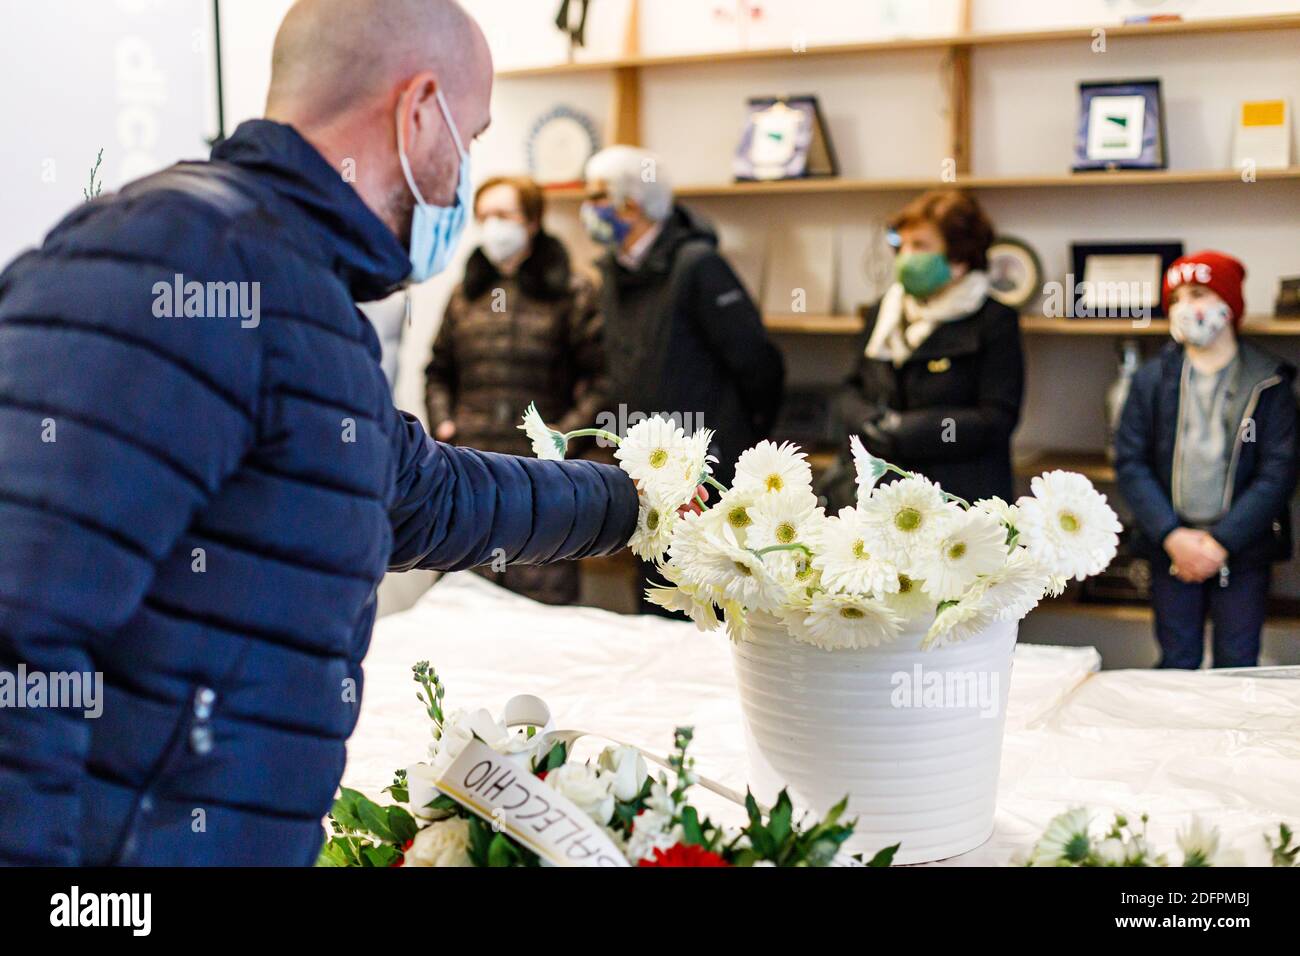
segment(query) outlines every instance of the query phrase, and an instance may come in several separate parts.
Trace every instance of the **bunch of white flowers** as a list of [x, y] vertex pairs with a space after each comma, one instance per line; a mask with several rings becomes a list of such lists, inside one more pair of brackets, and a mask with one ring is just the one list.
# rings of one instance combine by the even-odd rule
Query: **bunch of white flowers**
[[[1116, 553], [1120, 523], [1105, 499], [1084, 476], [1057, 470], [1032, 479], [1031, 494], [1012, 504], [995, 498], [969, 503], [947, 493], [936, 484], [871, 455], [855, 436], [851, 444], [858, 489], [856, 505], [827, 516], [812, 489], [812, 472], [805, 455], [794, 444], [764, 441], [739, 456], [731, 489], [714, 480], [708, 450], [714, 434], [706, 429], [689, 436], [669, 419], [657, 415], [632, 427], [625, 438], [598, 432], [619, 445], [615, 457], [639, 486], [640, 504], [637, 527], [629, 544], [640, 558], [654, 561], [665, 581], [646, 590], [650, 601], [685, 614], [703, 631], [725, 624], [733, 640], [749, 636], [748, 615], [763, 614], [780, 620], [794, 639], [827, 649], [877, 647], [897, 639], [902, 631], [926, 626], [924, 646], [941, 646], [973, 638], [996, 621], [1021, 620], [1046, 595], [1058, 595], [1070, 578], [1081, 580], [1104, 570]], [[586, 430], [565, 436], [547, 429], [531, 408], [523, 426], [540, 453], [559, 448]], [[707, 503], [696, 497], [698, 485], [709, 485], [719, 496]], [[891, 472], [898, 480], [879, 484]]]

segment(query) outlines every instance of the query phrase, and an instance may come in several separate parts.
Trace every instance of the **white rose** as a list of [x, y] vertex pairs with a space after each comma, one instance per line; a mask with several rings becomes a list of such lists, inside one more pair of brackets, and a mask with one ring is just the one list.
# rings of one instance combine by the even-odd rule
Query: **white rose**
[[613, 782], [612, 788], [615, 797], [622, 802], [628, 802], [634, 799], [640, 791], [649, 772], [645, 760], [635, 747], [624, 745], [605, 749], [600, 755], [599, 766]]
[[615, 799], [612, 791], [613, 779], [600, 774], [587, 764], [567, 763], [547, 774], [545, 782], [571, 801], [597, 823], [603, 826], [608, 824], [614, 813]]
[[525, 764], [536, 748], [540, 737], [529, 739], [522, 734], [511, 732], [504, 723], [494, 718], [488, 710], [482, 708], [471, 711], [459, 710], [447, 716], [443, 722], [441, 737], [430, 744], [430, 754], [435, 780], [440, 779], [472, 739], [477, 736], [489, 747], [500, 754], [520, 757], [519, 763]]
[[473, 867], [469, 854], [469, 821], [461, 816], [433, 823], [419, 831], [414, 838], [412, 845], [406, 852], [403, 865], [410, 867]]

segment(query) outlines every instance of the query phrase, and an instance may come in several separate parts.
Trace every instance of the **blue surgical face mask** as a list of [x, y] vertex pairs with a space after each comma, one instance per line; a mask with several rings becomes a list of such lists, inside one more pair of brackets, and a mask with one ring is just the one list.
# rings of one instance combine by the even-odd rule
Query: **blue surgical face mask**
[[594, 203], [589, 201], [583, 203], [580, 209], [580, 218], [590, 237], [596, 242], [608, 246], [619, 247], [631, 231], [631, 225], [619, 218], [611, 205], [606, 203]]
[[426, 203], [415, 181], [405, 148], [401, 106], [397, 115], [397, 132], [399, 160], [408, 186], [416, 201], [412, 219], [409, 253], [412, 267], [407, 283], [420, 283], [443, 271], [449, 263], [465, 228], [472, 201], [470, 158], [463, 145], [440, 87], [436, 93], [436, 99], [460, 156], [458, 184], [454, 204], [447, 208]]

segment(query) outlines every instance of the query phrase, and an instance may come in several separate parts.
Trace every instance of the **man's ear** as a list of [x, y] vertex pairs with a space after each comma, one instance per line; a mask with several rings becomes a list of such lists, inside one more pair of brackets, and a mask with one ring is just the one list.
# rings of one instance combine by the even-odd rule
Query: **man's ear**
[[423, 71], [410, 78], [399, 91], [398, 98], [399, 120], [406, 139], [407, 154], [416, 154], [420, 148], [421, 134], [427, 134], [431, 126], [436, 125], [437, 117], [440, 112], [436, 97], [438, 88], [436, 75], [431, 71]]

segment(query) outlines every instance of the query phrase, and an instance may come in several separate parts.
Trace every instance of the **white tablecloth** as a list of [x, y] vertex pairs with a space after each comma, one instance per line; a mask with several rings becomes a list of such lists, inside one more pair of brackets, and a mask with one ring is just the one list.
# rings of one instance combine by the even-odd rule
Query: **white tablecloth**
[[[1195, 813], [1219, 826], [1227, 843], [1242, 850], [1250, 864], [1268, 862], [1261, 834], [1283, 820], [1300, 827], [1300, 680], [1260, 673], [1117, 671], [1098, 673], [1095, 650], [1019, 645], [1010, 692], [995, 834], [983, 847], [948, 862], [952, 865], [1001, 865], [1026, 852], [1054, 814], [1082, 804], [1108, 823], [1112, 811], [1152, 815], [1149, 834], [1158, 847], [1173, 849], [1175, 832]], [[650, 617], [626, 617], [595, 609], [547, 607], [513, 595], [471, 574], [446, 576], [410, 610], [379, 620], [365, 666], [366, 682], [361, 717], [352, 741], [343, 785], [375, 794], [391, 781], [393, 770], [424, 759], [430, 730], [409, 669], [418, 660], [431, 660], [447, 687], [446, 707], [486, 707], [496, 713], [516, 693], [535, 693], [550, 703], [558, 728], [603, 733], [661, 755], [669, 751], [675, 726], [694, 725], [697, 772], [743, 791], [747, 775], [743, 726], [725, 633], [701, 634], [691, 624]], [[717, 819], [740, 822], [743, 812], [718, 798], [704, 794], [697, 802]]]

